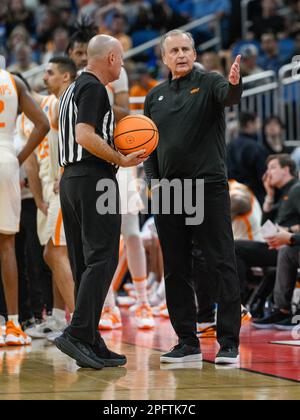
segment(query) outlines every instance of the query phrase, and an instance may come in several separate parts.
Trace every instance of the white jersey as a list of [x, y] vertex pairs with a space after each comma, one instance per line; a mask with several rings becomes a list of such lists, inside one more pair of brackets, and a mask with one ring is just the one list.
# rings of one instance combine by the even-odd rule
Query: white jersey
[[129, 88], [128, 77], [125, 69], [122, 67], [119, 79], [107, 85], [106, 88], [108, 94], [111, 107], [115, 106], [114, 105], [114, 95], [120, 93], [125, 92], [129, 92]]
[[235, 189], [243, 189], [247, 191], [250, 195], [251, 203], [251, 210], [246, 214], [240, 216], [236, 216], [232, 222], [234, 238], [236, 240], [248, 240], [260, 242], [264, 242], [261, 232], [262, 212], [261, 206], [255, 196], [246, 186], [235, 181], [230, 181], [230, 185], [231, 191]]
[[0, 233], [5, 234], [14, 234], [19, 231], [21, 207], [21, 195], [20, 182], [19, 163], [16, 155], [16, 151], [14, 145], [14, 137], [18, 106], [18, 94], [16, 85], [12, 76], [6, 71], [0, 69]]
[[16, 123], [18, 108], [18, 94], [16, 84], [12, 76], [9, 72], [0, 69], [0, 148], [5, 148], [10, 150], [15, 155], [14, 142], [14, 138]]
[[[16, 122], [16, 130], [14, 138], [14, 143], [15, 149], [17, 154], [19, 154], [26, 144], [27, 140], [27, 139], [21, 129], [21, 125], [22, 117], [23, 116], [19, 115]], [[26, 172], [24, 168], [24, 164], [20, 168], [20, 172], [21, 192], [21, 196], [22, 200], [27, 199], [32, 199], [33, 197], [28, 185], [28, 180]]]
[[[43, 187], [56, 181], [59, 173], [58, 154], [58, 127], [53, 117], [57, 103], [57, 99], [53, 94], [44, 98], [41, 104], [41, 107], [48, 119], [50, 126], [50, 130], [47, 135], [40, 144], [35, 151], [39, 165], [39, 174]], [[33, 123], [22, 113], [21, 129], [28, 140], [33, 128]]]

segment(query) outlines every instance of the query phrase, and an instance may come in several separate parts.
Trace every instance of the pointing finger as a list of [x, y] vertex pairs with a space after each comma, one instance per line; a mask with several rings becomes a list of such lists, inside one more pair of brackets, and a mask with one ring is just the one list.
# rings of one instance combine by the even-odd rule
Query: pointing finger
[[234, 65], [235, 64], [236, 64], [240, 65], [242, 56], [240, 54], [236, 57]]

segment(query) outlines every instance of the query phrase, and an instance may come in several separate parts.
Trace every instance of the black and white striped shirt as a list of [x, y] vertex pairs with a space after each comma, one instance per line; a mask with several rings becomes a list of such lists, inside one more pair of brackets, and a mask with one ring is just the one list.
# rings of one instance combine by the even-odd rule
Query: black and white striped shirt
[[83, 72], [74, 83], [70, 85], [61, 98], [59, 109], [59, 164], [63, 167], [85, 160], [90, 159], [102, 161], [106, 166], [108, 164], [90, 153], [76, 142], [75, 129], [76, 124], [83, 123], [93, 126], [96, 133], [101, 137], [114, 149], [113, 137], [113, 133], [115, 122], [113, 112], [110, 105], [109, 100], [105, 86], [92, 74], [87, 72]]

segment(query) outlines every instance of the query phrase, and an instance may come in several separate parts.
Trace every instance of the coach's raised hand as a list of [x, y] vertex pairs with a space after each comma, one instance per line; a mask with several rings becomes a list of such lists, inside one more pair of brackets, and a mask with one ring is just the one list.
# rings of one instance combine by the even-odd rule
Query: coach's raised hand
[[233, 85], [238, 85], [240, 81], [240, 71], [241, 55], [237, 55], [236, 59], [231, 68], [229, 76], [229, 82]]

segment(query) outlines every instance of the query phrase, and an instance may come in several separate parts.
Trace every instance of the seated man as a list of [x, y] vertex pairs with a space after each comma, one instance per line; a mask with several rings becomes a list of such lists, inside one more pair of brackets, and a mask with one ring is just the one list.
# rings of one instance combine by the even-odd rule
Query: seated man
[[[270, 219], [282, 227], [295, 231], [300, 223], [300, 184], [296, 177], [296, 165], [289, 155], [271, 155], [267, 161], [268, 169], [265, 175], [264, 180], [265, 187], [267, 194], [264, 206], [264, 220]], [[270, 249], [267, 243], [252, 241], [235, 241], [238, 270], [242, 290], [244, 290], [248, 282], [248, 277], [251, 267], [276, 267], [277, 263], [278, 251], [275, 249]]]
[[253, 326], [258, 329], [269, 329], [274, 328], [279, 330], [288, 331], [293, 329], [296, 325], [294, 316], [300, 315], [300, 310], [294, 315], [291, 314], [291, 305], [296, 282], [298, 269], [300, 265], [299, 257], [300, 255], [300, 233], [295, 234], [288, 232], [281, 228], [279, 232], [276, 236], [268, 239], [268, 246], [273, 249], [278, 249], [278, 260], [275, 286], [274, 293], [275, 308], [272, 314], [260, 320], [254, 321]]

